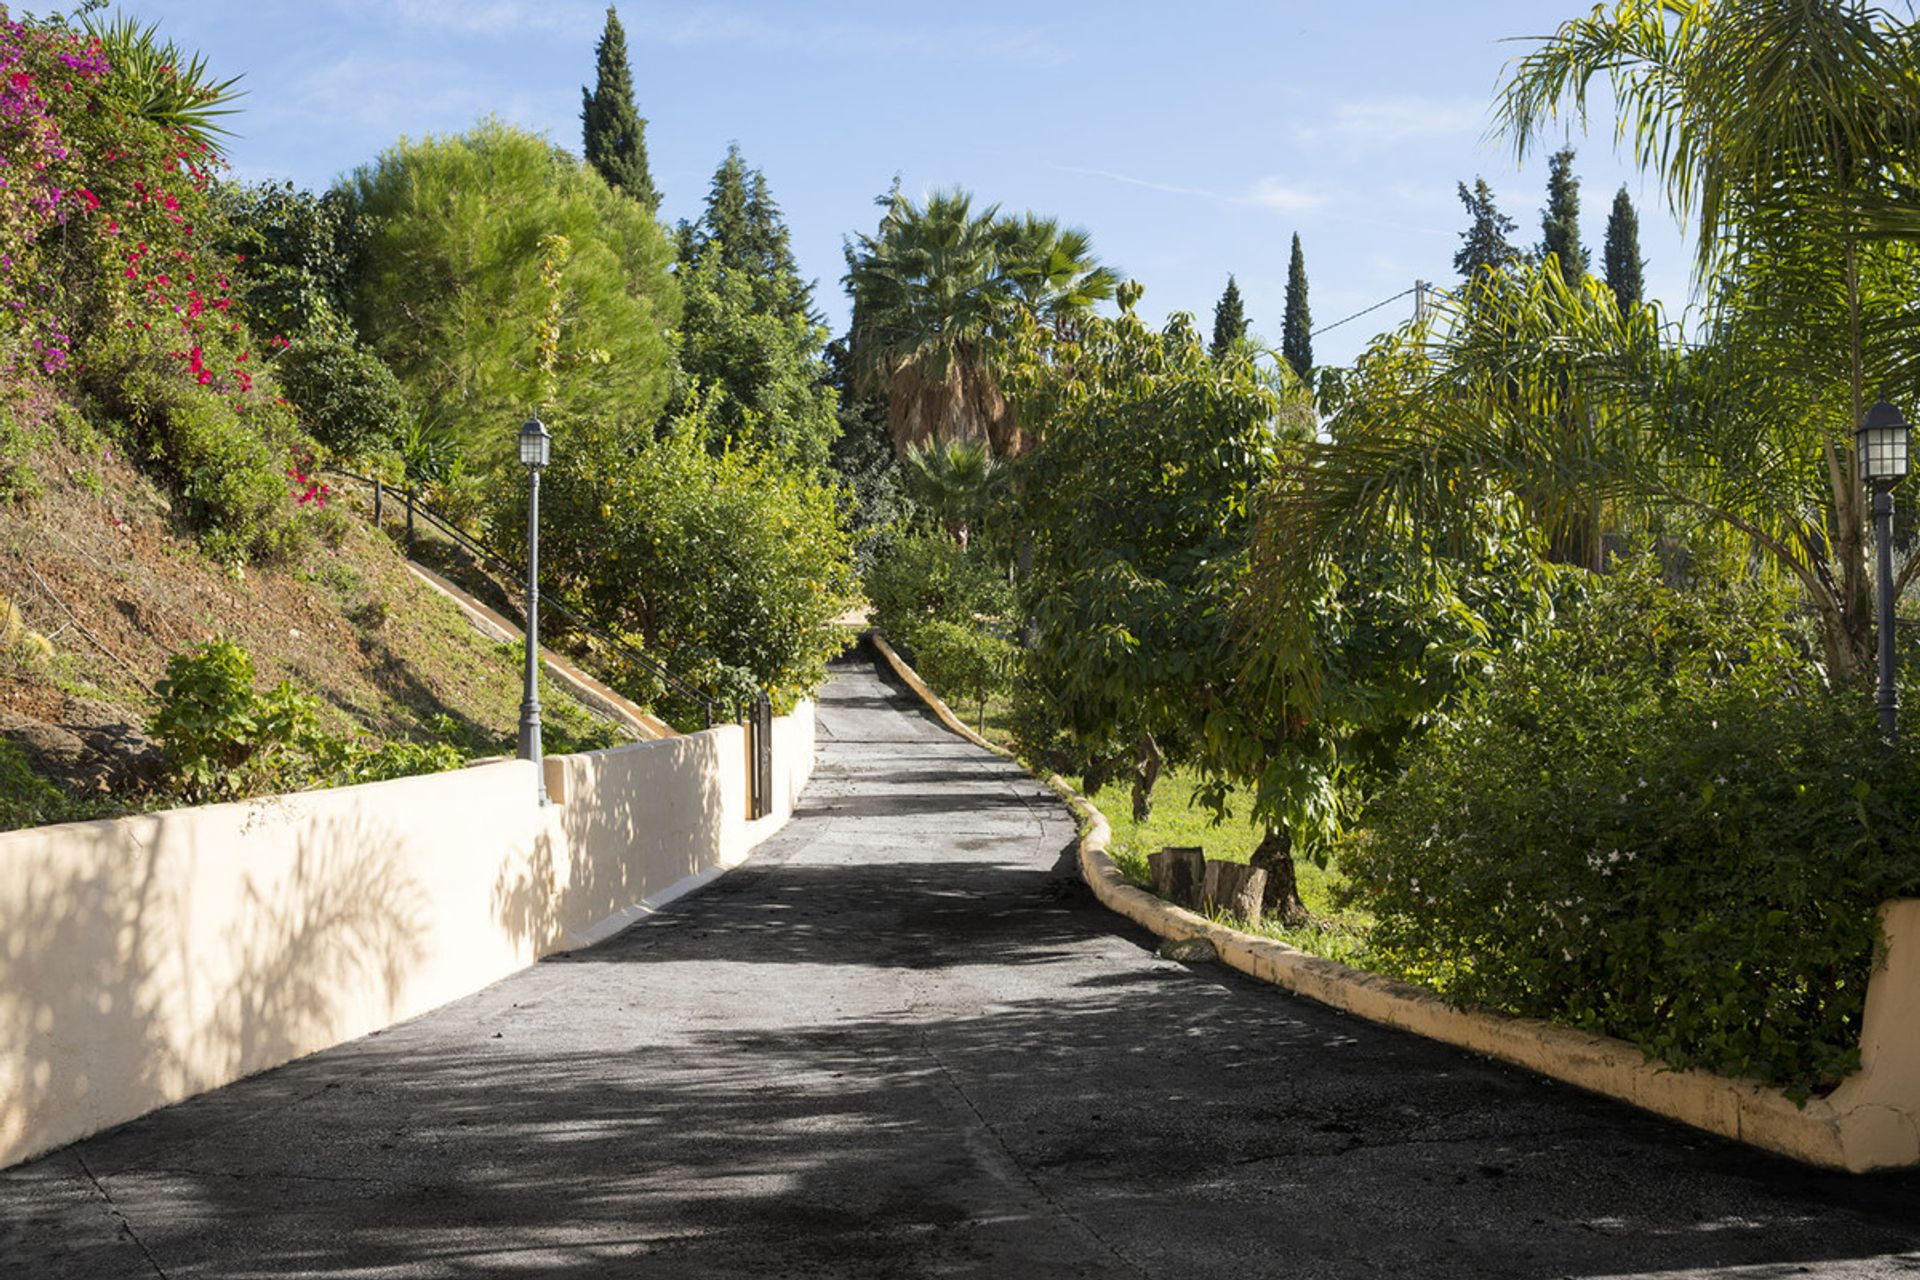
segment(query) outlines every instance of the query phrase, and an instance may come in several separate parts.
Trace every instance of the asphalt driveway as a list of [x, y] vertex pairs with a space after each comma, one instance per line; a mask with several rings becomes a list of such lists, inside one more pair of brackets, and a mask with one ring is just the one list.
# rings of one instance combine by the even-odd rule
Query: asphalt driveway
[[1217, 968], [1156, 960], [1151, 938], [1097, 906], [1072, 869], [1072, 819], [1048, 792], [1015, 768], [949, 735], [868, 662], [842, 664], [821, 698], [822, 762], [798, 815], [749, 865], [601, 946], [551, 960], [431, 1014], [182, 1104], [0, 1175], [0, 1278], [225, 1277], [1287, 1277], [1920, 1276], [1920, 1176], [1849, 1177], [1815, 1173], [1500, 1065], [1344, 1016]]

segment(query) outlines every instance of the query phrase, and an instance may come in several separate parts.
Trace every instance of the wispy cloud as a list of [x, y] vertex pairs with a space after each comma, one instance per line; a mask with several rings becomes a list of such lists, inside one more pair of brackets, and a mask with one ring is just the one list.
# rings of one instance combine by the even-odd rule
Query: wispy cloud
[[641, 17], [627, 23], [636, 40], [653, 40], [673, 46], [732, 44], [846, 56], [896, 58], [940, 62], [991, 62], [1050, 67], [1070, 62], [1069, 52], [1038, 29], [979, 26], [924, 29], [837, 20], [773, 20], [737, 12], [708, 10], [676, 19]]
[[[1070, 60], [1067, 50], [1038, 29], [983, 25], [932, 29], [826, 18], [795, 4], [772, 17], [736, 8], [708, 7], [687, 14], [631, 5], [621, 17], [631, 43], [688, 47], [706, 45], [752, 46], [819, 55], [898, 58], [951, 63], [993, 62], [1046, 67], [1059, 66]], [[605, 0], [328, 0], [334, 8], [367, 19], [385, 19], [409, 27], [486, 37], [539, 33], [599, 31]]]
[[1243, 195], [1236, 198], [1237, 202], [1246, 203], [1281, 212], [1296, 212], [1314, 207], [1323, 202], [1323, 197], [1315, 193], [1285, 184], [1273, 177], [1262, 177]]
[[1261, 177], [1244, 189], [1237, 192], [1164, 182], [1101, 169], [1061, 166], [1064, 171], [1173, 194], [1190, 195], [1226, 204], [1247, 205], [1283, 212], [1297, 212], [1316, 207], [1326, 200], [1322, 194], [1287, 184], [1272, 176]]
[[1469, 98], [1437, 98], [1413, 96], [1383, 96], [1335, 102], [1325, 116], [1299, 125], [1294, 133], [1303, 142], [1330, 142], [1350, 146], [1381, 146], [1419, 139], [1479, 134], [1486, 126], [1487, 108], [1483, 100]]
[[520, 121], [539, 119], [541, 104], [524, 92], [500, 92], [500, 87], [476, 82], [456, 66], [423, 58], [371, 58], [356, 56], [329, 62], [300, 79], [285, 100], [287, 112], [319, 120], [355, 125], [386, 132], [460, 128], [489, 113]]
[[593, 21], [602, 8], [589, 0], [331, 0], [333, 7], [362, 17], [396, 19], [405, 26], [484, 36], [497, 36], [535, 31], [575, 30]]

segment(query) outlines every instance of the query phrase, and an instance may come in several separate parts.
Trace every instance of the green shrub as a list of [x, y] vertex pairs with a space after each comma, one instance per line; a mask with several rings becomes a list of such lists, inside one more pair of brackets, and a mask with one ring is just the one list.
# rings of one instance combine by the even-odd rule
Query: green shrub
[[44, 488], [31, 461], [38, 441], [38, 433], [21, 422], [17, 414], [9, 410], [0, 410], [0, 503], [25, 503], [40, 495]]
[[299, 340], [273, 366], [287, 398], [297, 408], [303, 428], [326, 448], [345, 458], [361, 458], [400, 446], [406, 436], [410, 415], [406, 397], [396, 376], [378, 357], [346, 338], [316, 335]]
[[[676, 673], [718, 695], [717, 715], [764, 688], [782, 712], [825, 680], [827, 661], [844, 647], [844, 639], [829, 623], [849, 606], [853, 592], [849, 537], [836, 489], [774, 455], [743, 449], [710, 454], [708, 423], [680, 419], [660, 438], [635, 442], [631, 432], [577, 433], [564, 452], [557, 444], [542, 486], [542, 568], [558, 590], [581, 601], [590, 617], [621, 632]], [[699, 709], [641, 681], [621, 687], [639, 702], [661, 707], [682, 724]], [[525, 490], [514, 490], [496, 502], [494, 528], [515, 531], [524, 527]]]
[[915, 634], [914, 658], [919, 672], [949, 701], [964, 697], [982, 705], [988, 697], [1008, 689], [1019, 652], [1017, 646], [982, 623], [959, 623], [935, 618], [920, 623]]
[[166, 677], [158, 685], [159, 708], [149, 727], [166, 749], [172, 782], [183, 798], [196, 803], [243, 798], [311, 786], [335, 786], [382, 780], [459, 767], [465, 757], [450, 743], [371, 743], [328, 735], [319, 729], [317, 701], [286, 680], [264, 695], [255, 688], [255, 669], [247, 652], [229, 640], [217, 639], [170, 658]]
[[26, 751], [13, 742], [0, 737], [0, 832], [86, 819], [97, 815], [107, 805], [71, 796], [32, 770]]
[[225, 639], [216, 639], [169, 659], [166, 677], [155, 687], [160, 703], [149, 729], [165, 746], [174, 783], [185, 797], [196, 802], [231, 799], [292, 787], [305, 779], [307, 762], [319, 739], [317, 702], [286, 681], [264, 696], [256, 690], [254, 665], [245, 650]]
[[935, 620], [972, 627], [980, 620], [1012, 616], [1014, 600], [1004, 573], [985, 554], [963, 548], [951, 539], [941, 534], [916, 534], [900, 538], [869, 568], [864, 582], [873, 624], [891, 641], [917, 651], [925, 624]]
[[445, 771], [461, 767], [466, 758], [459, 748], [447, 742], [386, 742], [367, 744], [350, 740], [330, 739], [318, 755], [319, 768], [316, 773], [324, 786], [340, 786], [387, 780]]
[[1920, 759], [1909, 739], [1890, 747], [1878, 738], [1872, 707], [1856, 688], [1828, 688], [1783, 595], [1746, 581], [1683, 592], [1664, 585], [1653, 563], [1644, 559], [1592, 584], [1549, 638], [1507, 662], [1484, 692], [1414, 748], [1403, 776], [1374, 800], [1369, 827], [1341, 855], [1353, 899], [1376, 917], [1372, 946], [1388, 967], [1458, 999], [1629, 1039], [1670, 1065], [1759, 1077], [1802, 1092], [1831, 1084], [1853, 1068], [1880, 901], [1920, 887]]
[[289, 492], [288, 463], [301, 438], [283, 408], [257, 403], [242, 413], [217, 394], [180, 379], [175, 373], [136, 367], [127, 370], [114, 395], [153, 474], [170, 488], [184, 506], [181, 513], [211, 553], [222, 559], [268, 558], [288, 550], [295, 536], [291, 529], [298, 498]]

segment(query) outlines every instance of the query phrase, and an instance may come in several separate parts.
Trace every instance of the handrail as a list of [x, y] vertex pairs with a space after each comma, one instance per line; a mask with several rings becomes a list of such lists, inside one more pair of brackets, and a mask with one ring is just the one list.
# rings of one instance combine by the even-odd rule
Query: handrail
[[[712, 728], [715, 695], [672, 672], [658, 660], [636, 649], [590, 622], [576, 609], [546, 590], [542, 590], [539, 600], [573, 624], [575, 628], [593, 637], [651, 673], [668, 688], [701, 703], [706, 727]], [[413, 490], [387, 484], [379, 479], [360, 475], [335, 465], [325, 465], [324, 471], [374, 487], [376, 500], [376, 522], [379, 516], [379, 495], [389, 490], [403, 496], [409, 506], [409, 552], [411, 548], [411, 517], [416, 512], [471, 554], [510, 575], [518, 575], [522, 570], [482, 544], [418, 498]]]

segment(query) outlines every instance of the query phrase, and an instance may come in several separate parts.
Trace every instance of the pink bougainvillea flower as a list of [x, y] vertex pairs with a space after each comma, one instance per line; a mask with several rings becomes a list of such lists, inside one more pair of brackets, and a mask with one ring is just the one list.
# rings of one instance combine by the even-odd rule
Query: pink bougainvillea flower
[[98, 210], [101, 206], [100, 200], [88, 188], [79, 188], [74, 192], [85, 204], [89, 210]]

